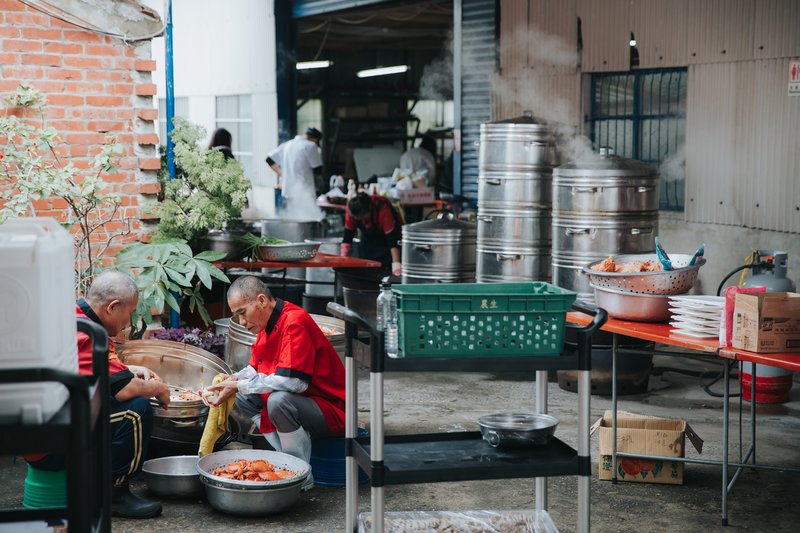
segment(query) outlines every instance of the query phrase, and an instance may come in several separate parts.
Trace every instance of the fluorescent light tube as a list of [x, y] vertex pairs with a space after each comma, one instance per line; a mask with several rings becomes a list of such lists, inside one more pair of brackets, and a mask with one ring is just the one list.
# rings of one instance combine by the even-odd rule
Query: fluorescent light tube
[[317, 69], [330, 67], [332, 65], [332, 61], [328, 60], [320, 60], [316, 61], [312, 61], [296, 62], [296, 69], [299, 70]]
[[407, 65], [395, 65], [397, 66], [382, 67], [370, 69], [362, 70], [357, 72], [357, 77], [362, 78], [386, 75], [402, 73], [408, 71], [410, 67]]

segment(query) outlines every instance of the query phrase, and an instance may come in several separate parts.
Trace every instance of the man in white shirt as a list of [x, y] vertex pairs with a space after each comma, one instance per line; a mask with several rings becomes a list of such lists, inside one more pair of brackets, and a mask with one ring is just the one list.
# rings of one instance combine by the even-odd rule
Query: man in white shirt
[[322, 165], [319, 146], [322, 136], [321, 132], [315, 128], [311, 127], [302, 135], [298, 135], [294, 138], [280, 145], [267, 156], [266, 163], [279, 175], [279, 183], [278, 188], [282, 190], [281, 196], [290, 204], [302, 198], [307, 197], [312, 199], [316, 197], [315, 174], [321, 173]]

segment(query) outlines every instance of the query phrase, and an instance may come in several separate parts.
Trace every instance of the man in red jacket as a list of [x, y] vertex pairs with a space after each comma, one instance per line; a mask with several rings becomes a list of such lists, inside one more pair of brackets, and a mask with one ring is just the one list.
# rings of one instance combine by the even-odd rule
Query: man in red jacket
[[[134, 281], [121, 272], [108, 270], [95, 277], [84, 299], [79, 299], [76, 308], [76, 317], [90, 320], [104, 327], [109, 335], [109, 359], [110, 417], [112, 437], [111, 446], [113, 486], [112, 491], [112, 516], [131, 518], [151, 518], [159, 515], [162, 510], [161, 504], [139, 498], [129, 491], [129, 477], [139, 472], [145, 456], [152, 429], [152, 408], [148, 399], [155, 397], [165, 409], [170, 401], [169, 387], [159, 379], [155, 373], [144, 367], [123, 364], [118, 358], [112, 339], [129, 325], [131, 315], [136, 308], [138, 300], [138, 290]], [[86, 333], [77, 332], [79, 374], [92, 375], [92, 341]], [[45, 470], [64, 470], [66, 463], [64, 454], [25, 456], [32, 466]]]
[[[245, 276], [236, 279], [228, 290], [227, 299], [235, 320], [256, 336], [249, 365], [208, 390], [219, 391], [219, 396], [213, 405], [218, 405], [236, 393], [236, 407], [260, 426], [261, 432], [272, 447], [309, 462], [311, 453], [311, 437], [320, 438], [344, 435], [345, 380], [344, 368], [336, 351], [310, 315], [303, 308], [273, 297], [266, 285], [257, 277]], [[303, 488], [307, 489], [314, 485], [310, 475]]]

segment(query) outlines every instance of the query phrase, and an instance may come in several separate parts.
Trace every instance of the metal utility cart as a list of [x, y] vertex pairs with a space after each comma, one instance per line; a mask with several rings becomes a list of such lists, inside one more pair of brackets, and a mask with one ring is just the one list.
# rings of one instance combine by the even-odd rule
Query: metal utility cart
[[[398, 301], [403, 359], [387, 359], [384, 350], [384, 336], [353, 311], [334, 303], [328, 305], [328, 311], [345, 321], [346, 421], [346, 530], [353, 533], [358, 532], [358, 465], [370, 475], [371, 488], [372, 532], [384, 532], [384, 489], [386, 485], [514, 478], [536, 478], [536, 509], [547, 513], [547, 476], [578, 475], [578, 532], [590, 532], [590, 500], [589, 493], [591, 469], [589, 444], [591, 336], [605, 322], [607, 315], [603, 309], [579, 309], [594, 315], [592, 323], [578, 329], [578, 348], [551, 353], [538, 342], [542, 330], [562, 338], [544, 342], [549, 346], [562, 345], [565, 314], [575, 294], [545, 283], [437, 285], [446, 291], [466, 289], [473, 292], [438, 301], [438, 311], [425, 314], [425, 307], [436, 301], [435, 295], [424, 294], [432, 285], [402, 285], [394, 288], [396, 294], [408, 288], [417, 301]], [[536, 412], [547, 413], [547, 370], [578, 369], [578, 447], [577, 451], [554, 436], [548, 445], [524, 449], [493, 448], [483, 440], [479, 431], [385, 436], [383, 414], [384, 408], [383, 373], [388, 369], [402, 371], [449, 371], [470, 372], [515, 371], [536, 373]], [[370, 383], [370, 436], [357, 438], [357, 363], [353, 357], [362, 348], [369, 351]], [[543, 287], [571, 295], [556, 302], [533, 302], [519, 292], [531, 287], [538, 291]], [[494, 301], [489, 293], [496, 290], [505, 292], [496, 298], [500, 303], [495, 316], [482, 314]], [[511, 334], [506, 328], [510, 319], [515, 325]], [[478, 323], [483, 324], [484, 330], [474, 330]], [[470, 335], [459, 330], [472, 327]], [[558, 333], [554, 323], [562, 324]], [[456, 337], [464, 340], [452, 345]]]
[[69, 401], [47, 422], [40, 425], [27, 425], [19, 423], [3, 425], [0, 434], [0, 453], [11, 454], [46, 452], [59, 452], [67, 454], [67, 504], [66, 508], [14, 509], [0, 511], [0, 522], [19, 522], [37, 520], [67, 519], [70, 532], [111, 532], [110, 509], [111, 460], [110, 449], [108, 370], [108, 339], [105, 329], [91, 322], [78, 319], [78, 330], [88, 334], [93, 342], [93, 376], [83, 376], [46, 368], [21, 369], [0, 371], [0, 383], [19, 383], [43, 381], [62, 383], [69, 391]]

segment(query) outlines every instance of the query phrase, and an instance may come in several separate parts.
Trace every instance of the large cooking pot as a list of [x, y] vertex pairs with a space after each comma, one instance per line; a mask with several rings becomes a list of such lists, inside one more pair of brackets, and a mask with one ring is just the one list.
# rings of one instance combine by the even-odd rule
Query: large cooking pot
[[[331, 268], [311, 268], [306, 270], [306, 278], [305, 295], [333, 298], [334, 294], [335, 271]], [[319, 250], [321, 252], [335, 255], [339, 254], [342, 237], [325, 237], [323, 238], [315, 238], [315, 241], [321, 243]]]
[[481, 171], [478, 177], [478, 192], [480, 208], [511, 209], [527, 208], [534, 209], [550, 209], [552, 193], [552, 169], [548, 167], [513, 172]]
[[[286, 240], [291, 242], [302, 243], [308, 239], [315, 240], [325, 236], [325, 220], [296, 220], [280, 218], [260, 219], [262, 236], [268, 236]], [[306, 268], [290, 268], [286, 270], [286, 277], [304, 280], [306, 280]]]
[[552, 236], [551, 223], [551, 215], [549, 210], [518, 209], [514, 210], [485, 208], [481, 207], [478, 214], [477, 243], [491, 245], [498, 242], [502, 242], [504, 246], [512, 246], [549, 248]]
[[548, 444], [555, 431], [558, 421], [555, 417], [546, 414], [532, 413], [497, 413], [480, 417], [478, 421], [483, 439], [493, 447], [524, 448], [536, 446], [542, 446]]
[[479, 152], [480, 170], [494, 170], [504, 172], [522, 169], [527, 170], [536, 166], [552, 167], [558, 164], [559, 158], [554, 142], [553, 132], [550, 126], [544, 122], [529, 115], [499, 121], [481, 124], [480, 131]]
[[452, 213], [442, 213], [437, 218], [403, 226], [402, 231], [402, 259], [403, 283], [466, 282], [475, 281], [476, 239], [477, 230], [474, 224], [455, 219]]
[[553, 250], [561, 252], [591, 252], [605, 256], [623, 253], [645, 253], [654, 249], [654, 238], [658, 231], [658, 211], [651, 213], [621, 213], [617, 216], [606, 215], [596, 216], [555, 213], [552, 220], [553, 234]]
[[506, 246], [501, 243], [492, 245], [477, 244], [477, 254], [476, 277], [479, 282], [491, 283], [496, 282], [521, 282], [535, 280], [545, 280], [550, 279], [550, 271], [551, 265], [549, 248], [535, 248]]
[[[147, 339], [125, 341], [119, 348], [120, 359], [126, 364], [144, 366], [152, 370], [170, 385], [196, 391], [212, 384], [214, 377], [220, 373], [231, 374], [231, 368], [213, 354], [193, 346], [177, 342]], [[173, 400], [166, 410], [161, 408], [155, 400], [151, 400], [154, 416], [153, 436], [165, 440], [186, 443], [199, 443], [209, 409], [199, 400]]]

